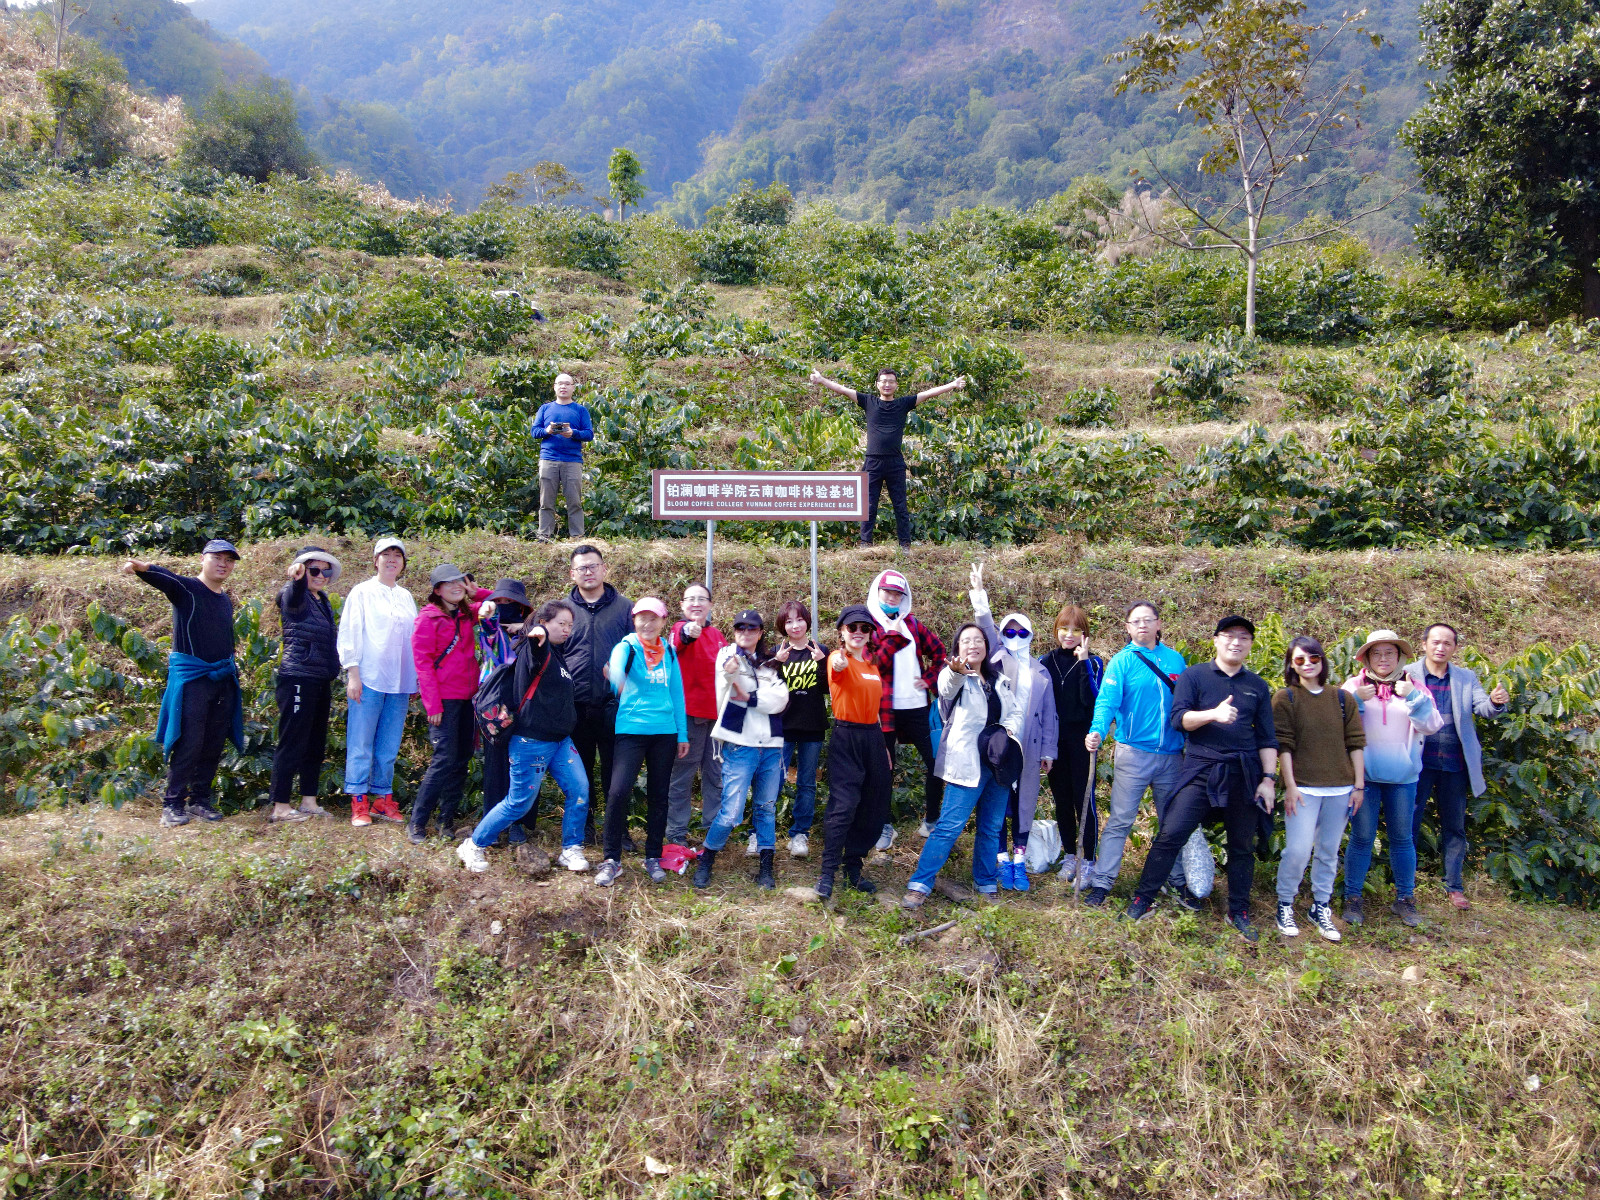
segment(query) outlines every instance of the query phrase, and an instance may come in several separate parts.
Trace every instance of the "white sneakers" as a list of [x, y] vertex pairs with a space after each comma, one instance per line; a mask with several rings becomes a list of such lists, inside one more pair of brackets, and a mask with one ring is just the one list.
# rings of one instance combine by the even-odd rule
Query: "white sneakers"
[[1075, 855], [1069, 853], [1058, 873], [1060, 879], [1071, 884], [1075, 890], [1082, 891], [1090, 886], [1095, 865], [1095, 861], [1085, 858], [1081, 860]]
[[1293, 904], [1289, 903], [1278, 902], [1276, 906], [1276, 927], [1279, 934], [1286, 937], [1297, 937], [1300, 931], [1296, 922]]
[[753, 858], [759, 856], [760, 850], [757, 834], [752, 833], [749, 838], [745, 852], [745, 856]]
[[572, 872], [583, 872], [589, 870], [589, 863], [578, 844], [564, 847], [557, 859], [558, 865]]
[[886, 824], [883, 828], [882, 834], [875, 845], [874, 849], [881, 852], [885, 852], [889, 850], [897, 839], [897, 832], [892, 825]]
[[457, 846], [457, 855], [466, 869], [475, 873], [482, 873], [487, 871], [489, 864], [483, 851], [469, 837]]
[[803, 859], [808, 858], [809, 848], [808, 836], [803, 833], [797, 833], [790, 838], [788, 844], [788, 850], [792, 858]]
[[919, 837], [926, 839], [930, 837], [933, 831], [934, 826], [924, 819], [920, 824], [917, 833]]

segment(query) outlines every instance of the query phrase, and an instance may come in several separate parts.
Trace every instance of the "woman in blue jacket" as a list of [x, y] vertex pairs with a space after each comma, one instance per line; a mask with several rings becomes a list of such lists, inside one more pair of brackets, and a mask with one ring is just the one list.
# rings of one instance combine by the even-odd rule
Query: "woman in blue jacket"
[[654, 882], [663, 882], [667, 874], [660, 864], [668, 811], [668, 791], [674, 758], [688, 754], [688, 733], [682, 680], [676, 656], [661, 636], [669, 612], [661, 599], [647, 596], [632, 605], [634, 631], [614, 647], [605, 673], [611, 690], [618, 697], [615, 744], [607, 796], [604, 841], [605, 859], [596, 874], [596, 885], [610, 887], [622, 870], [620, 862], [631, 795], [642, 766], [648, 766], [646, 839], [644, 869]]

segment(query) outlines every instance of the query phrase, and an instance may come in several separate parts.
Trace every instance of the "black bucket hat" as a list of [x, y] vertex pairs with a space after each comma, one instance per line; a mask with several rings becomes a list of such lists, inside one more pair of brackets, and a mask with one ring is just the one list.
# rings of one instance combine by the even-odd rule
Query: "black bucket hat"
[[504, 602], [515, 603], [531, 610], [525, 586], [519, 579], [498, 579], [488, 600], [495, 602]]
[[1024, 757], [1022, 748], [1010, 735], [1003, 725], [993, 724], [987, 726], [980, 732], [977, 743], [982, 763], [989, 767], [994, 777], [1002, 786], [1009, 787], [1020, 779], [1024, 769]]

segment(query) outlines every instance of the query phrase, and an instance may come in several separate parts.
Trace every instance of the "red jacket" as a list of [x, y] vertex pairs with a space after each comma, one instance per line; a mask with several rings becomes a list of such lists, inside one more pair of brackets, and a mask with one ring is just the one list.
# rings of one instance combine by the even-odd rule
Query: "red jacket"
[[729, 643], [722, 633], [713, 626], [707, 624], [697, 638], [685, 641], [680, 634], [687, 621], [679, 621], [672, 628], [670, 642], [677, 655], [681, 674], [687, 715], [706, 720], [714, 720], [719, 716], [716, 697], [715, 664], [718, 652]]
[[477, 587], [457, 609], [454, 616], [447, 614], [436, 604], [430, 602], [420, 610], [414, 624], [412, 644], [419, 689], [425, 710], [430, 715], [442, 713], [444, 700], [466, 700], [475, 695], [479, 681], [479, 671], [475, 653], [476, 609], [491, 593], [489, 589]]

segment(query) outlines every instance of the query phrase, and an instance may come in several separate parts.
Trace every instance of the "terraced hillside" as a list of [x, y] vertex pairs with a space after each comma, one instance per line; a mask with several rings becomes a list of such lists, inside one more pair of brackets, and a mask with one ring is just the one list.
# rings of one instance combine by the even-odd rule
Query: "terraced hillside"
[[[1106, 252], [1106, 231], [1071, 201], [1040, 217], [978, 209], [907, 235], [809, 210], [784, 225], [730, 219], [691, 234], [649, 217], [619, 227], [566, 210], [489, 209], [465, 218], [325, 181], [255, 184], [131, 166], [84, 178], [12, 158], [0, 174], [0, 522], [12, 553], [0, 560], [0, 761], [8, 814], [0, 823], [0, 1005], [12, 1040], [0, 1076], [1, 1184], [20, 1195], [905, 1196], [1589, 1196], [1599, 1191], [1595, 1013], [1600, 821], [1594, 754], [1595, 449], [1600, 381], [1593, 331], [1345, 239], [1273, 263], [1263, 284], [1261, 340], [1237, 335], [1241, 276], [1225, 261]], [[1068, 598], [1089, 605], [1107, 644], [1129, 599], [1163, 599], [1178, 644], [1197, 655], [1219, 609], [1260, 615], [1259, 667], [1301, 627], [1321, 633], [1345, 666], [1354, 633], [1442, 617], [1462, 625], [1478, 666], [1513, 692], [1513, 717], [1486, 727], [1492, 790], [1476, 812], [1467, 917], [1427, 890], [1421, 931], [1377, 922], [1338, 944], [1241, 944], [1212, 913], [1124, 925], [1081, 909], [1055, 878], [988, 910], [934, 901], [919, 920], [856, 896], [825, 910], [759, 894], [734, 864], [705, 895], [628, 875], [609, 894], [507, 854], [467, 880], [444, 845], [412, 847], [382, 828], [267, 826], [262, 819], [277, 629], [269, 598], [295, 546], [315, 538], [355, 565], [376, 532], [403, 533], [419, 567], [447, 558], [548, 594], [564, 585], [563, 551], [533, 543], [534, 457], [526, 420], [559, 368], [575, 373], [598, 421], [588, 487], [592, 527], [625, 590], [670, 592], [699, 573], [700, 530], [652, 523], [643, 488], [653, 466], [839, 467], [858, 461], [859, 418], [804, 382], [811, 366], [861, 383], [884, 361], [918, 384], [968, 373], [971, 390], [918, 416], [908, 443], [919, 544], [906, 559], [829, 527], [820, 589], [831, 614], [889, 561], [911, 572], [925, 620], [949, 633], [964, 613], [967, 564], [985, 559], [997, 601], [1046, 617]], [[151, 736], [168, 617], [152, 592], [112, 573], [120, 554], [182, 562], [219, 531], [246, 550], [234, 581], [248, 717], [246, 750], [225, 760], [222, 826], [159, 831], [149, 795], [161, 764]], [[801, 527], [724, 527], [718, 604], [768, 606], [805, 588]], [[910, 829], [871, 873], [893, 894], [915, 860]], [[423, 742], [411, 729], [397, 791], [409, 801]], [[810, 882], [803, 864], [783, 862], [780, 888]]]

